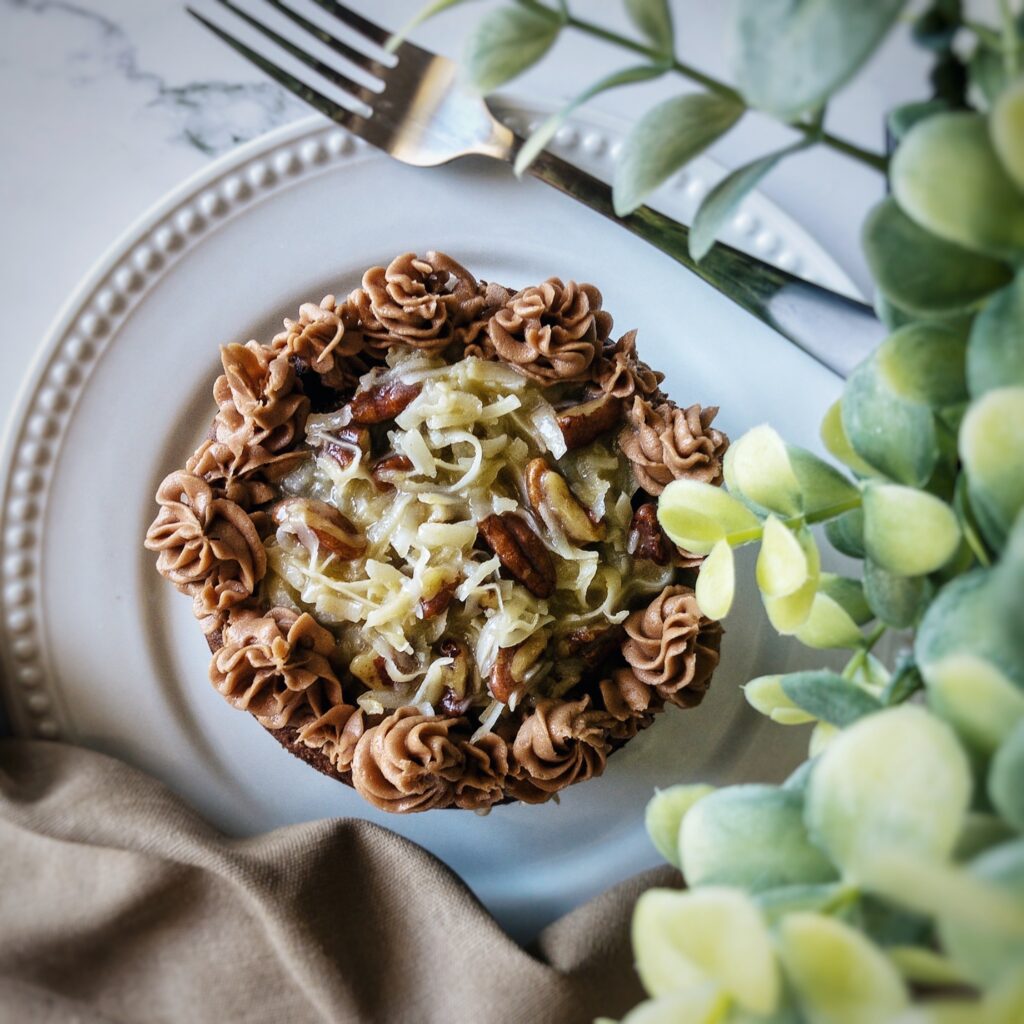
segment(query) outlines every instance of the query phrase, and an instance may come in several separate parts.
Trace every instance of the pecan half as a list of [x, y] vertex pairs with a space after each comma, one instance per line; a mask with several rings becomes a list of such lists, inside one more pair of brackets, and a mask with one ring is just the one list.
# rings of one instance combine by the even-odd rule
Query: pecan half
[[524, 641], [511, 647], [500, 648], [488, 684], [489, 691], [496, 700], [507, 704], [514, 693], [524, 685], [528, 673], [540, 659], [547, 647], [547, 637], [542, 633], [534, 633]]
[[535, 511], [544, 519], [546, 514], [555, 520], [569, 539], [578, 545], [604, 540], [607, 531], [604, 522], [595, 522], [588, 511], [573, 494], [564, 478], [540, 457], [531, 461], [526, 467], [525, 476], [528, 497]]
[[346, 467], [354, 461], [356, 454], [354, 449], [358, 449], [365, 453], [370, 450], [370, 434], [367, 429], [356, 426], [349, 426], [336, 432], [337, 441], [331, 439], [323, 438], [317, 446], [318, 454], [330, 457], [342, 467]]
[[622, 625], [611, 625], [602, 627], [596, 626], [581, 627], [571, 631], [559, 640], [556, 650], [559, 655], [565, 657], [577, 657], [582, 660], [586, 668], [591, 669], [600, 665], [620, 647], [624, 632]]
[[447, 690], [452, 692], [456, 698], [461, 699], [466, 696], [467, 682], [469, 678], [470, 660], [468, 648], [464, 642], [450, 638], [446, 638], [440, 643], [438, 648], [443, 657], [452, 658], [452, 663], [444, 668], [444, 679]]
[[623, 416], [623, 403], [621, 399], [612, 395], [604, 394], [594, 399], [562, 410], [557, 414], [556, 419], [568, 449], [572, 450], [589, 444], [621, 423]]
[[556, 583], [555, 567], [550, 553], [542, 541], [522, 516], [514, 512], [506, 512], [499, 515], [492, 514], [479, 523], [479, 530], [485, 542], [499, 559], [508, 573], [538, 598], [548, 598], [554, 592]]
[[422, 391], [422, 384], [405, 384], [399, 381], [391, 381], [373, 386], [354, 395], [350, 404], [352, 422], [361, 425], [377, 424], [396, 418]]
[[457, 588], [457, 580], [445, 583], [429, 598], [421, 598], [418, 604], [419, 616], [426, 621], [443, 613], [450, 606]]
[[634, 511], [627, 542], [627, 551], [637, 559], [648, 559], [659, 565], [668, 565], [672, 558], [672, 546], [662, 529], [657, 518], [657, 506], [653, 501], [641, 505]]
[[407, 473], [413, 469], [413, 464], [407, 456], [395, 453], [391, 453], [383, 456], [375, 461], [371, 469], [371, 475], [379, 490], [385, 491], [394, 489], [394, 480], [397, 475]]
[[453, 689], [447, 687], [434, 710], [439, 716], [449, 718], [458, 718], [466, 714], [472, 704], [472, 697], [463, 698], [458, 696]]
[[274, 522], [296, 536], [300, 543], [312, 552], [314, 543], [341, 559], [350, 560], [363, 554], [366, 548], [366, 541], [350, 521], [331, 505], [316, 499], [292, 497], [278, 502], [271, 508], [271, 516]]

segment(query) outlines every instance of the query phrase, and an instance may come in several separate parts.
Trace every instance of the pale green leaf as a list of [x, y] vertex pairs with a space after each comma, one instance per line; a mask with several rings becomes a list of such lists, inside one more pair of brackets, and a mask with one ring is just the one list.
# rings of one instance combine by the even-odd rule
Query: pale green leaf
[[800, 484], [792, 468], [786, 443], [772, 426], [763, 424], [748, 431], [730, 445], [723, 460], [723, 472], [726, 483], [730, 490], [742, 496], [756, 506], [788, 517], [799, 514], [803, 508]]
[[784, 597], [792, 594], [806, 584], [810, 571], [807, 556], [796, 534], [785, 526], [775, 517], [771, 515], [765, 520], [761, 547], [756, 565], [756, 577], [758, 586], [762, 593], [769, 597]]
[[737, 536], [751, 541], [760, 535], [761, 522], [746, 506], [719, 487], [687, 479], [680, 479], [669, 484], [659, 498], [658, 507], [659, 522], [671, 540], [685, 549], [696, 554], [709, 554], [716, 543], [727, 537]]
[[1011, 255], [1024, 247], [1024, 192], [1017, 188], [1003, 167], [992, 145], [986, 119], [981, 115], [962, 111], [933, 116], [914, 127], [895, 153], [891, 166], [890, 179], [894, 194], [901, 208], [920, 225], [943, 238], [971, 249], [998, 256]]
[[906, 398], [894, 391], [888, 379], [881, 373], [877, 353], [852, 371], [844, 388], [841, 409], [842, 426], [846, 436], [858, 456], [893, 480], [915, 487], [924, 486], [931, 476], [939, 456], [939, 448], [933, 412], [926, 404]]
[[556, 15], [542, 13], [537, 9], [518, 6], [507, 6], [488, 12], [478, 23], [467, 40], [464, 62], [471, 80], [483, 94], [489, 93], [526, 70], [542, 58], [555, 42], [562, 24]]
[[841, 733], [839, 728], [827, 722], [818, 722], [812, 731], [808, 747], [808, 758], [813, 759], [818, 758]]
[[428, 3], [418, 12], [397, 32], [390, 37], [385, 47], [387, 52], [394, 53], [419, 25], [448, 9], [466, 2], [468, 0], [434, 0]]
[[934, 585], [925, 576], [903, 576], [889, 572], [868, 558], [864, 567], [864, 587], [867, 600], [876, 617], [888, 626], [898, 629], [910, 628], [915, 625], [928, 606], [929, 601], [934, 593]]
[[781, 677], [781, 683], [784, 693], [798, 706], [816, 718], [841, 728], [845, 728], [864, 716], [882, 710], [881, 703], [858, 686], [835, 673], [824, 670], [813, 670], [787, 674]]
[[1000, 535], [996, 540], [1003, 541], [1024, 504], [1024, 385], [990, 390], [971, 404], [962, 422], [959, 438], [959, 454], [967, 474], [972, 507], [978, 512], [981, 507], [997, 526]]
[[710, 619], [724, 619], [731, 609], [735, 592], [735, 568], [733, 552], [727, 540], [722, 539], [716, 543], [700, 568], [695, 588], [695, 596], [702, 613]]
[[664, 54], [672, 54], [674, 47], [674, 36], [671, 11], [667, 0], [625, 0], [625, 7], [632, 22], [643, 34], [655, 49]]
[[959, 524], [950, 506], [926, 492], [893, 484], [872, 484], [865, 488], [863, 505], [865, 549], [869, 558], [882, 568], [896, 575], [911, 576], [922, 575], [935, 571], [948, 561], [956, 551], [960, 540]]
[[621, 1024], [718, 1024], [728, 1005], [728, 996], [714, 983], [704, 983], [679, 991], [668, 993], [641, 1003], [632, 1010], [622, 1019]]
[[796, 638], [806, 646], [819, 649], [842, 648], [850, 648], [858, 646], [863, 638], [857, 624], [842, 605], [820, 589], [814, 598], [808, 618], [795, 634]]
[[656, 792], [654, 797], [648, 802], [645, 814], [645, 827], [652, 842], [660, 854], [675, 867], [680, 867], [679, 848], [679, 838], [680, 826], [685, 815], [696, 802], [714, 791], [714, 787], [702, 784], [680, 784]]
[[968, 340], [966, 374], [971, 395], [976, 398], [991, 390], [1013, 385], [1024, 386], [1024, 273], [1019, 273], [1013, 282], [992, 297], [974, 320]]
[[1010, 280], [1012, 273], [1006, 263], [971, 251], [929, 232], [907, 216], [890, 196], [877, 205], [866, 220], [863, 230], [864, 251], [876, 283], [890, 301], [903, 310], [928, 314], [946, 314], [970, 307]]
[[560, 110], [546, 119], [538, 127], [525, 141], [516, 156], [514, 170], [517, 175], [522, 175], [530, 165], [545, 148], [569, 116], [582, 105], [598, 94], [612, 89], [655, 79], [665, 73], [665, 68], [642, 65], [615, 72], [603, 78], [585, 90]]
[[659, 889], [648, 890], [638, 899], [632, 920], [632, 937], [637, 969], [646, 990], [656, 997], [709, 981], [717, 983], [742, 1007], [757, 1013], [772, 1013], [780, 998], [780, 981], [770, 935], [756, 906], [745, 894], [733, 889], [711, 887], [687, 892]]
[[771, 623], [780, 634], [792, 635], [808, 620], [817, 590], [820, 573], [820, 555], [811, 532], [805, 527], [799, 530], [796, 535], [805, 556], [808, 568], [806, 582], [795, 591], [783, 596], [770, 596], [762, 593], [763, 603]]
[[816, 110], [857, 71], [892, 25], [905, 0], [865, 0], [859, 3], [836, 3], [829, 0], [737, 0], [731, 32], [733, 74], [748, 103], [788, 121]]
[[705, 256], [734, 213], [748, 194], [771, 172], [780, 160], [808, 146], [810, 139], [803, 139], [781, 150], [753, 161], [731, 172], [715, 185], [702, 202], [695, 215], [690, 229], [689, 248], [691, 257], [698, 261]]
[[961, 970], [948, 958], [928, 948], [916, 946], [891, 946], [886, 949], [887, 954], [905, 981], [921, 985], [934, 986], [954, 986], [963, 984], [966, 980]]
[[873, 617], [870, 607], [865, 596], [863, 587], [860, 581], [830, 573], [821, 573], [819, 591], [840, 605], [849, 616], [858, 626], [863, 625]]
[[993, 144], [1004, 168], [1020, 189], [1024, 190], [1024, 77], [1006, 89], [996, 101], [990, 114], [989, 123]]
[[815, 721], [814, 716], [799, 708], [783, 691], [781, 674], [755, 678], [743, 686], [744, 695], [749, 704], [757, 710], [779, 724], [790, 725], [806, 724]]
[[794, 989], [807, 1020], [816, 1024], [875, 1024], [889, 1019], [909, 1003], [908, 994], [898, 972], [885, 955], [857, 930], [833, 918], [811, 913], [796, 913], [784, 919], [779, 926], [779, 952], [787, 977]]
[[805, 817], [811, 835], [851, 881], [866, 884], [871, 880], [874, 864], [881, 851], [898, 851], [925, 861], [946, 859], [954, 847], [970, 797], [971, 779], [968, 761], [950, 728], [921, 708], [905, 705], [868, 715], [842, 731], [821, 755], [807, 787]]
[[978, 44], [968, 61], [968, 76], [972, 94], [972, 99], [981, 109], [991, 106], [1004, 89], [1007, 83], [1006, 67], [1001, 53], [986, 46], [988, 45]]
[[988, 793], [993, 805], [1007, 822], [1019, 831], [1024, 833], [1024, 718], [1013, 730], [1004, 738], [991, 762], [987, 783]]
[[663, 182], [730, 129], [742, 115], [745, 108], [738, 102], [711, 93], [691, 93], [664, 101], [651, 110], [635, 124], [626, 139], [614, 176], [614, 204], [616, 215], [623, 216], [632, 212]]
[[741, 785], [718, 790], [693, 806], [682, 822], [680, 833], [680, 849], [683, 874], [690, 886], [723, 885], [734, 886], [753, 892], [801, 883], [829, 882], [838, 877], [835, 869], [817, 847], [810, 843], [803, 822], [803, 798], [799, 792], [765, 785]]

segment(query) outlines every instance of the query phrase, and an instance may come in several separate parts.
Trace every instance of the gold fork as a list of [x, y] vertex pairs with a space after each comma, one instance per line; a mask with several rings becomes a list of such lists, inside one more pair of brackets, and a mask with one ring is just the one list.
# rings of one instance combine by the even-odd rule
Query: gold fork
[[[472, 154], [512, 163], [524, 141], [494, 117], [483, 99], [463, 83], [456, 63], [407, 41], [400, 42], [390, 59], [383, 50], [392, 33], [335, 0], [312, 0], [355, 34], [361, 46], [350, 45], [279, 0], [260, 0], [295, 25], [299, 34], [314, 38], [376, 81], [378, 88], [369, 88], [317, 57], [230, 0], [216, 1], [310, 70], [312, 79], [329, 83], [348, 101], [343, 106], [190, 7], [189, 13], [264, 72], [339, 125], [402, 162], [418, 166], [434, 166]], [[529, 173], [621, 225], [658, 248], [841, 376], [846, 376], [884, 338], [885, 329], [868, 306], [800, 278], [727, 245], [718, 242], [698, 264], [689, 254], [687, 227], [644, 205], [625, 217], [614, 214], [610, 186], [545, 150], [530, 164]]]

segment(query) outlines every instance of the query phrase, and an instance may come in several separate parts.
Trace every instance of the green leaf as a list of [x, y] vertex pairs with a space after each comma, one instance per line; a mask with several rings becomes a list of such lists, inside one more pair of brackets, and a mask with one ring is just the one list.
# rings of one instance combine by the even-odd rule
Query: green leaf
[[961, 861], [972, 859], [981, 853], [1016, 837], [1013, 829], [994, 814], [971, 812], [966, 817], [954, 853], [954, 860]]
[[889, 626], [898, 629], [912, 628], [925, 611], [934, 592], [934, 587], [925, 576], [906, 577], [889, 572], [870, 560], [866, 560], [864, 571], [864, 584], [867, 600], [872, 610], [879, 620]]
[[966, 979], [957, 966], [948, 958], [925, 947], [915, 946], [893, 946], [886, 950], [887, 955], [905, 980], [919, 985], [936, 986], [954, 986], [963, 984]]
[[733, 75], [749, 104], [788, 121], [819, 109], [860, 67], [892, 25], [905, 0], [870, 0], [858, 3], [836, 3], [829, 0], [737, 0], [732, 28]]
[[468, 0], [435, 0], [427, 4], [416, 14], [397, 32], [388, 39], [385, 48], [387, 52], [394, 53], [409, 36], [419, 25], [450, 8], [466, 2]]
[[976, 398], [990, 390], [1011, 385], [1024, 385], [1024, 273], [1019, 273], [1013, 282], [992, 297], [974, 320], [968, 341], [966, 372], [970, 394]]
[[805, 449], [787, 443], [786, 447], [792, 469], [799, 483], [804, 515], [815, 515], [836, 514], [841, 507], [859, 503], [860, 497], [858, 487], [832, 466]]
[[1001, 547], [1024, 503], [1024, 385], [991, 390], [972, 403], [962, 422], [959, 439], [959, 452], [968, 480], [972, 509], [985, 514], [980, 525], [993, 522], [998, 536], [985, 536], [989, 543]]
[[826, 523], [825, 528], [826, 535], [832, 546], [842, 553], [850, 557], [861, 559], [865, 556], [863, 537], [863, 509], [857, 508], [847, 512], [837, 518]]
[[615, 72], [603, 78], [585, 90], [560, 110], [546, 119], [526, 140], [516, 156], [514, 170], [517, 175], [522, 175], [548, 144], [568, 117], [582, 105], [600, 93], [623, 86], [652, 80], [664, 74], [666, 68], [647, 65], [642, 65]]
[[818, 849], [809, 842], [803, 822], [803, 799], [800, 793], [765, 785], [741, 785], [718, 790], [695, 805], [683, 820], [680, 835], [681, 862], [685, 878], [690, 886], [723, 885], [734, 886], [752, 892], [801, 883], [829, 882], [838, 877], [835, 869]]
[[992, 105], [1007, 85], [1007, 75], [1004, 60], [1000, 53], [984, 45], [978, 45], [968, 60], [968, 81], [978, 95], [972, 98], [981, 100], [980, 106]]
[[951, 730], [927, 711], [909, 704], [868, 715], [842, 731], [820, 757], [807, 788], [805, 818], [812, 837], [842, 869], [845, 877], [856, 883], [869, 882], [876, 859], [881, 851], [900, 851], [923, 861], [947, 858], [955, 844], [972, 789], [969, 763]]
[[708, 252], [734, 212], [738, 209], [743, 200], [774, 168], [780, 160], [810, 145], [810, 138], [806, 137], [783, 149], [755, 160], [731, 172], [715, 185], [702, 202], [695, 215], [690, 229], [689, 248], [691, 257], [698, 262]]
[[639, 898], [633, 915], [632, 936], [637, 969], [646, 990], [656, 997], [707, 981], [718, 983], [742, 1007], [763, 1015], [773, 1012], [780, 998], [780, 981], [770, 935], [756, 906], [745, 894], [732, 889], [711, 887], [685, 892], [661, 889], [648, 890]]
[[885, 688], [880, 696], [881, 702], [887, 706], [893, 706], [903, 703], [924, 686], [924, 682], [913, 661], [909, 659], [898, 665]]
[[858, 455], [854, 450], [845, 431], [842, 420], [842, 403], [837, 400], [829, 409], [823, 419], [820, 431], [822, 441], [829, 453], [861, 477], [873, 477], [882, 475], [877, 470]]
[[742, 115], [745, 108], [736, 101], [710, 93], [691, 93], [667, 100], [653, 108], [636, 123], [625, 140], [623, 151], [615, 170], [614, 185], [614, 209], [619, 217], [632, 212], [663, 182], [730, 129]]
[[990, 115], [989, 124], [993, 144], [1004, 168], [1020, 189], [1024, 190], [1024, 79], [1020, 79], [1003, 92], [994, 105]]
[[781, 677], [783, 692], [798, 706], [816, 718], [841, 728], [845, 728], [864, 716], [880, 711], [883, 707], [878, 700], [868, 694], [864, 690], [835, 673], [823, 670], [792, 673]]
[[545, 14], [534, 8], [512, 6], [502, 7], [487, 13], [479, 22], [467, 40], [464, 62], [471, 80], [483, 95], [489, 93], [526, 70], [541, 59], [555, 42], [562, 26], [560, 19], [554, 14]]
[[792, 467], [787, 446], [776, 430], [765, 423], [748, 431], [730, 445], [723, 460], [724, 477], [729, 490], [738, 494], [758, 508], [777, 513], [787, 517], [799, 514], [803, 510], [800, 484]]
[[709, 554], [718, 541], [736, 535], [752, 540], [760, 536], [761, 522], [746, 506], [719, 487], [681, 478], [669, 484], [659, 498], [658, 507], [659, 522], [673, 542], [696, 554]]
[[756, 567], [756, 577], [758, 586], [764, 595], [771, 597], [783, 597], [794, 593], [807, 582], [810, 570], [807, 557], [797, 536], [772, 515], [764, 523], [762, 542]]
[[923, 403], [908, 399], [894, 391], [888, 379], [881, 373], [876, 353], [853, 371], [844, 388], [841, 410], [843, 428], [856, 453], [870, 464], [894, 480], [913, 486], [923, 486], [932, 474], [938, 455], [938, 445], [932, 410]]
[[866, 599], [863, 586], [860, 581], [830, 573], [823, 573], [820, 578], [819, 592], [827, 596], [841, 606], [858, 627], [863, 625], [874, 616]]
[[784, 886], [754, 894], [754, 898], [770, 926], [775, 925], [791, 913], [804, 911], [825, 912], [848, 895], [849, 890], [841, 884], [833, 882], [821, 884], [801, 884]]
[[866, 258], [878, 286], [890, 300], [903, 310], [931, 315], [952, 313], [974, 305], [1011, 279], [1012, 272], [1006, 263], [981, 255], [929, 232], [907, 216], [890, 196], [874, 208], [865, 222], [862, 238]]
[[695, 588], [695, 596], [702, 613], [710, 619], [724, 619], [731, 609], [735, 592], [735, 568], [733, 552], [727, 540], [722, 539], [716, 543], [700, 568]]
[[953, 959], [977, 984], [987, 987], [994, 986], [1014, 972], [1018, 977], [1024, 958], [1024, 838], [985, 851], [968, 866], [968, 879], [975, 881], [976, 887], [964, 886], [966, 897], [975, 897], [968, 903], [967, 899], [950, 906], [939, 905], [939, 932], [944, 948]]
[[1024, 832], [1024, 719], [1003, 740], [991, 762], [987, 783], [988, 793], [993, 805], [1005, 820], [1020, 832]]
[[783, 691], [781, 674], [755, 678], [743, 686], [744, 695], [750, 705], [776, 723], [786, 725], [796, 725], [805, 724], [815, 721], [814, 716], [800, 709]]
[[910, 102], [899, 106], [889, 111], [886, 121], [889, 132], [895, 142], [899, 142], [915, 124], [933, 115], [949, 110], [949, 102], [936, 98], [931, 100]]
[[977, 251], [1010, 256], [1024, 247], [1024, 193], [1016, 187], [999, 160], [990, 140], [986, 119], [979, 114], [955, 112], [929, 118], [912, 129], [893, 157], [890, 175], [893, 192], [902, 209], [921, 226], [945, 239]]
[[811, 913], [797, 913], [784, 918], [779, 927], [779, 955], [807, 1020], [827, 1024], [867, 1024], [891, 1019], [909, 1003], [908, 995], [898, 972], [885, 955], [857, 930], [833, 918]]
[[[728, 1006], [728, 997], [714, 983], [704, 983], [641, 1002], [623, 1018], [620, 1024], [707, 1024], [720, 1018]], [[614, 1024], [611, 1020], [601, 1019], [594, 1024]]]
[[915, 576], [930, 573], [941, 567], [956, 552], [960, 539], [960, 531], [956, 517], [950, 506], [931, 495], [913, 488], [890, 484], [872, 484], [865, 487], [863, 504], [865, 549], [869, 558], [879, 566], [896, 575]]
[[674, 36], [671, 12], [667, 0], [625, 0], [626, 11], [634, 25], [639, 29], [656, 50], [669, 56], [674, 50]]
[[949, 406], [967, 399], [965, 368], [966, 337], [961, 333], [938, 324], [920, 323], [906, 326], [894, 332], [879, 347], [875, 356], [879, 372], [893, 392], [909, 401], [920, 402], [936, 408]]
[[679, 841], [680, 827], [684, 817], [694, 804], [715, 791], [715, 787], [702, 784], [679, 784], [664, 790], [656, 790], [655, 795], [648, 803], [645, 815], [645, 827], [652, 842], [660, 854], [671, 864], [678, 868], [681, 864], [679, 854]]

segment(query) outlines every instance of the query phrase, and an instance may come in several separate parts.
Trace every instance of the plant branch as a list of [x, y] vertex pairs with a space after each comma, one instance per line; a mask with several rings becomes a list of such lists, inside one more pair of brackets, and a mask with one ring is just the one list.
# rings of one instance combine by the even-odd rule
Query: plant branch
[[1020, 41], [1016, 30], [1015, 19], [1010, 0], [999, 0], [1002, 28], [1002, 42], [1003, 58], [1007, 76], [1011, 79], [1016, 77], [1020, 64]]
[[[746, 106], [740, 93], [726, 84], [677, 59], [598, 25], [570, 14], [565, 20], [566, 25], [584, 33], [646, 57], [655, 63], [660, 63], [684, 77], [702, 86], [710, 92]], [[825, 131], [815, 124], [806, 125], [794, 123], [790, 127], [838, 152], [857, 160], [878, 171], [885, 172], [888, 166], [888, 157], [863, 148]]]

